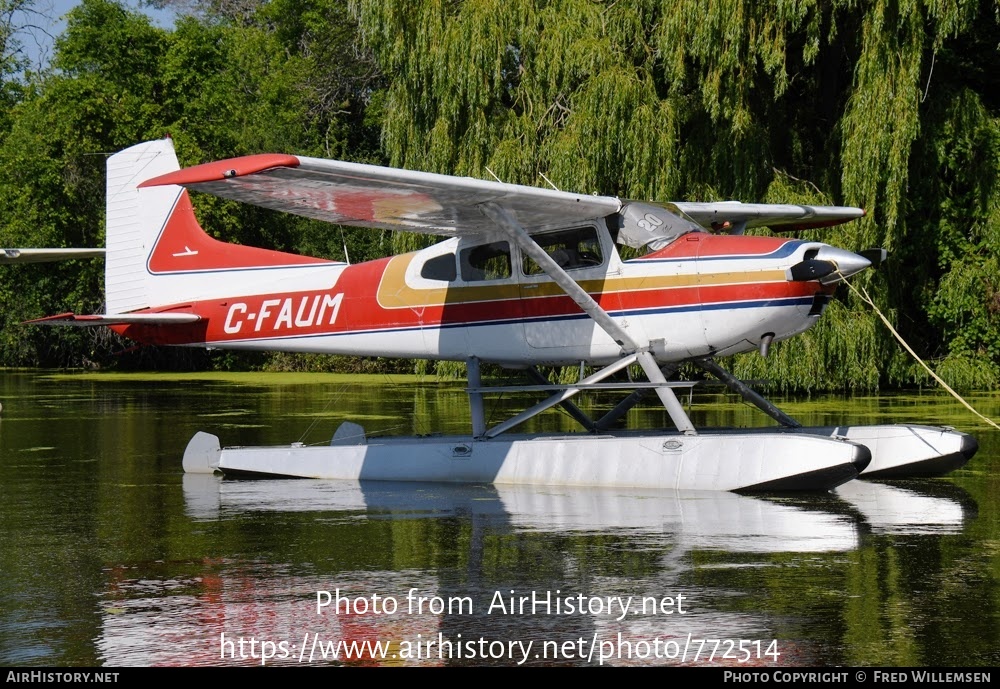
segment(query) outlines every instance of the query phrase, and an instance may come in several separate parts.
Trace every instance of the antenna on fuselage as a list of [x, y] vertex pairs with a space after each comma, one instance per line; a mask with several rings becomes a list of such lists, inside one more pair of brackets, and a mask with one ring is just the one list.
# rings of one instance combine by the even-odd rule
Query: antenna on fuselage
[[[539, 171], [538, 173], [553, 189], [557, 191], [561, 191], [545, 174]], [[487, 172], [498, 182], [503, 183], [501, 179], [488, 167], [484, 166]]]
[[545, 174], [539, 171], [539, 175], [554, 189], [557, 191], [561, 191]]
[[350, 265], [350, 261], [346, 242], [346, 238], [344, 234], [343, 228], [341, 225], [341, 231], [343, 247], [345, 256], [345, 260], [348, 265]]

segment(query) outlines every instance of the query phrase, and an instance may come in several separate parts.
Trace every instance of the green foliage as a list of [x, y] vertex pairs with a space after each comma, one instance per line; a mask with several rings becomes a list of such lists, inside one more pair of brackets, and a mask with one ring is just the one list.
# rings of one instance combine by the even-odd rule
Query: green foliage
[[1000, 348], [1000, 200], [1000, 123], [983, 104], [979, 96], [965, 87], [942, 109], [934, 149], [928, 153], [939, 171], [932, 187], [937, 206], [928, 208], [928, 218], [936, 222], [937, 267], [941, 276], [928, 308], [929, 323], [940, 332], [945, 356], [956, 361], [978, 361], [983, 374], [996, 379]]
[[[863, 391], [877, 389], [882, 379], [886, 352], [880, 334], [882, 326], [875, 316], [865, 311], [851, 309], [835, 299], [813, 328], [791, 340], [775, 344], [766, 359], [755, 353], [736, 356], [731, 362], [732, 372], [742, 379], [765, 381], [781, 391], [811, 391], [829, 389], [852, 391]], [[829, 365], [830, 361], [839, 362], [835, 368]]]
[[261, 370], [277, 372], [327, 373], [332, 372], [358, 374], [399, 374], [412, 372], [412, 362], [404, 359], [393, 359], [381, 357], [360, 357], [311, 354], [298, 354], [279, 352], [269, 356]]
[[[382, 139], [391, 162], [400, 166], [487, 178], [491, 170], [506, 181], [539, 185], [543, 172], [562, 189], [662, 200], [734, 198], [747, 201], [855, 204], [868, 209], [864, 220], [808, 236], [853, 250], [881, 246], [893, 252], [882, 270], [855, 278], [925, 356], [941, 360], [942, 370], [956, 382], [993, 385], [998, 367], [997, 204], [1000, 17], [993, 2], [933, 2], [929, 0], [744, 1], [656, 0], [465, 1], [355, 0], [363, 35], [390, 75]], [[845, 291], [812, 331], [776, 347], [769, 361], [747, 355], [733, 363], [740, 376], [774, 380], [781, 389], [862, 389], [922, 383], [927, 377], [898, 347], [869, 308]]]

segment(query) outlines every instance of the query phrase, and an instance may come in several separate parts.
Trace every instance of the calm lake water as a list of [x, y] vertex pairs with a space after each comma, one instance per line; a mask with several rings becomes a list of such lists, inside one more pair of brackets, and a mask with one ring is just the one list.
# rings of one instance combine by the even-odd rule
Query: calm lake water
[[[756, 497], [716, 494], [309, 481], [236, 481], [182, 474], [180, 456], [196, 430], [216, 432], [225, 444], [325, 442], [343, 419], [361, 422], [370, 433], [465, 432], [469, 417], [461, 385], [274, 375], [189, 379], [60, 376], [2, 372], [0, 386], [0, 666], [293, 665], [563, 665], [996, 666], [1000, 662], [1000, 437], [939, 392], [859, 398], [821, 397], [782, 405], [807, 424], [907, 421], [949, 425], [975, 432], [982, 448], [968, 466], [944, 479], [898, 482], [853, 482], [833, 493]], [[727, 395], [695, 393], [692, 417], [697, 425], [766, 425], [766, 418]], [[983, 393], [969, 397], [985, 414], [1000, 417], [1000, 399]], [[635, 409], [629, 423], [664, 425], [662, 410]], [[536, 422], [536, 428], [573, 428], [564, 415], [553, 413]]]

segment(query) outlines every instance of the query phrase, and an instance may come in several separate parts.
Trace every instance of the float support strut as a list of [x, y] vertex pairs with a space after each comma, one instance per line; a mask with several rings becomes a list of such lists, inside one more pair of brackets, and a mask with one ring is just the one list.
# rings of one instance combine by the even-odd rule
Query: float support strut
[[757, 407], [780, 424], [789, 428], [800, 428], [801, 424], [781, 410], [747, 385], [722, 367], [711, 358], [693, 359], [695, 364], [713, 375], [731, 389], [737, 392], [747, 401]]
[[[474, 438], [480, 438], [486, 432], [486, 427], [484, 407], [482, 394], [477, 392], [470, 392], [469, 394], [472, 425], [472, 434]], [[480, 363], [478, 357], [467, 357], [467, 378], [470, 389], [477, 389], [481, 387], [481, 380]]]
[[[563, 400], [558, 404], [562, 407], [580, 424], [589, 431], [593, 432], [597, 429], [597, 425], [589, 416], [573, 403], [567, 400]], [[526, 371], [529, 377], [537, 383], [542, 385], [550, 382], [541, 374], [535, 366], [531, 366]]]

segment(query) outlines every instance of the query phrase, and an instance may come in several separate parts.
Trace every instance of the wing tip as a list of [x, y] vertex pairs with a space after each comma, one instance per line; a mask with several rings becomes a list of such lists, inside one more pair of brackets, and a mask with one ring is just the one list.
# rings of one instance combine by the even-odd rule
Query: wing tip
[[193, 166], [151, 178], [139, 184], [137, 188], [172, 185], [187, 186], [203, 183], [214, 182], [260, 173], [271, 169], [283, 167], [299, 167], [300, 161], [298, 157], [286, 154], [258, 154], [210, 162]]

